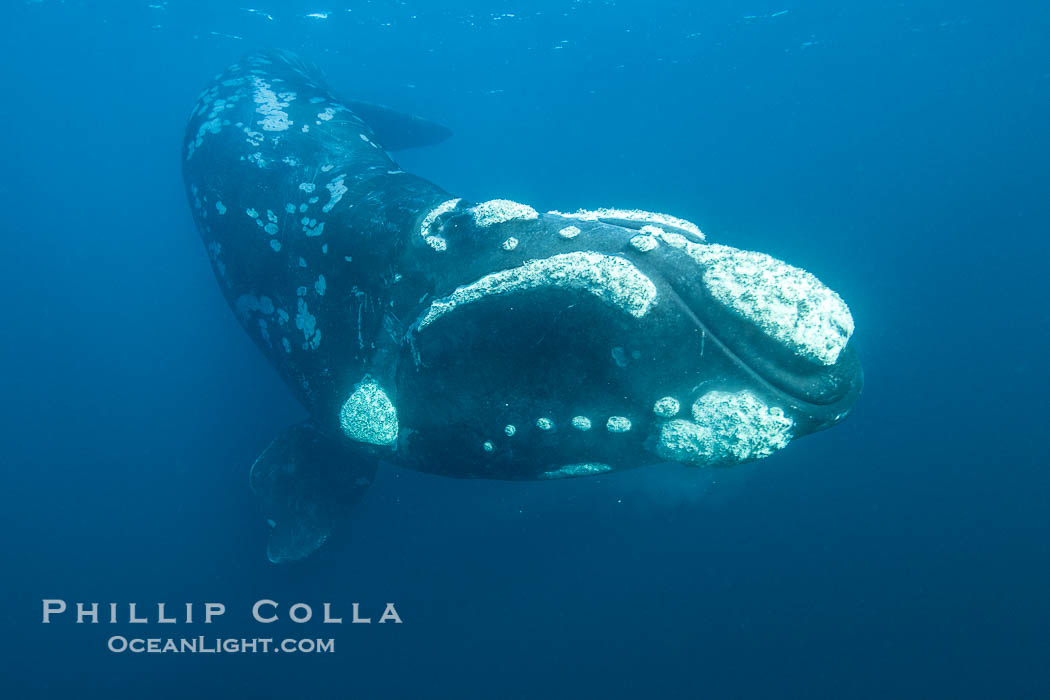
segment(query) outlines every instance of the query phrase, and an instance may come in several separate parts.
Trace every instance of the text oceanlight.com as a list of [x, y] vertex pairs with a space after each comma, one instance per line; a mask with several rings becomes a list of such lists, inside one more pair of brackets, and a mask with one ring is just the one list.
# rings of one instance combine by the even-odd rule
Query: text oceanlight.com
[[192, 638], [128, 638], [119, 635], [108, 638], [107, 648], [113, 653], [225, 653], [229, 654], [246, 653], [335, 653], [335, 640], [331, 638], [325, 639], [288, 639], [276, 640], [272, 638], [207, 638], [203, 636]]

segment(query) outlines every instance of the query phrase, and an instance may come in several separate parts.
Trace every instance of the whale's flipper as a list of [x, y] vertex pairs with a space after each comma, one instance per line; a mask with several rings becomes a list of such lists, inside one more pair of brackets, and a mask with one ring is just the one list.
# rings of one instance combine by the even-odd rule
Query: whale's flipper
[[372, 128], [381, 146], [388, 151], [433, 145], [448, 139], [452, 134], [451, 129], [433, 121], [418, 116], [402, 113], [383, 105], [357, 101], [344, 101], [345, 105]]
[[279, 563], [303, 558], [321, 546], [338, 526], [374, 478], [377, 463], [374, 458], [349, 452], [342, 443], [320, 431], [311, 422], [304, 422], [288, 429], [274, 440], [255, 461], [250, 471], [250, 486], [261, 502], [271, 529], [267, 550], [270, 562]]

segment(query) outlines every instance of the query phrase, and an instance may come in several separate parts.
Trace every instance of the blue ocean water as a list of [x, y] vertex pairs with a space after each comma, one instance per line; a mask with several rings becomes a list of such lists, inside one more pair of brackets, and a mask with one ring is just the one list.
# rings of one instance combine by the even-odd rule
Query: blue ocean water
[[[584, 697], [1047, 697], [1050, 693], [1050, 451], [1047, 447], [1050, 222], [1050, 5], [1037, 2], [586, 2], [280, 2], [41, 2], [4, 5], [0, 109], [3, 313], [0, 520], [4, 531], [0, 687], [3, 697], [487, 698]], [[866, 377], [865, 395], [845, 424], [799, 441], [770, 459], [724, 471], [655, 465], [608, 477], [545, 483], [456, 481], [385, 467], [352, 519], [352, 533], [303, 563], [274, 567], [264, 557], [266, 529], [247, 488], [247, 469], [262, 447], [305, 414], [233, 319], [213, 279], [181, 188], [180, 145], [189, 110], [211, 76], [261, 46], [292, 49], [320, 64], [339, 93], [412, 111], [449, 125], [456, 136], [438, 146], [395, 154], [401, 166], [475, 200], [506, 197], [548, 209], [612, 206], [664, 211], [698, 222], [711, 240], [771, 254], [812, 271], [850, 302]], [[43, 598], [129, 603], [224, 601], [228, 613], [210, 627], [148, 624], [143, 634], [335, 637], [335, 654], [245, 655], [111, 654], [108, 636], [139, 633], [133, 625], [40, 624]], [[331, 606], [348, 621], [354, 601], [375, 618], [395, 600], [402, 625], [255, 624], [249, 608], [260, 598]]]

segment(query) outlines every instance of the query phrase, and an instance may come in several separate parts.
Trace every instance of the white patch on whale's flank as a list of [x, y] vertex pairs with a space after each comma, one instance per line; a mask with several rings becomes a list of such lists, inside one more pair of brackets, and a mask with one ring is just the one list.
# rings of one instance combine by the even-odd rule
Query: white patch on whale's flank
[[300, 268], [305, 268], [307, 267], [307, 263], [304, 257], [299, 257], [298, 262]]
[[640, 210], [629, 210], [604, 208], [595, 210], [581, 210], [571, 213], [552, 211], [548, 214], [569, 218], [608, 223], [616, 225], [625, 225], [631, 228], [636, 228], [638, 224], [650, 224], [688, 233], [700, 240], [704, 240], [704, 235], [696, 225], [689, 221], [665, 214]]
[[302, 224], [303, 228], [303, 231], [307, 237], [316, 237], [322, 235], [325, 224], [322, 222], [318, 223], [316, 219], [306, 219], [306, 222]]
[[581, 231], [578, 227], [574, 226], [568, 226], [559, 230], [559, 235], [566, 239], [571, 239], [575, 237], [581, 233]]
[[274, 223], [268, 223], [263, 227], [264, 231], [270, 235], [275, 235], [279, 232], [279, 227]]
[[735, 393], [711, 391], [698, 398], [692, 407], [693, 421], [677, 419], [663, 423], [656, 451], [663, 458], [698, 466], [739, 463], [766, 457], [787, 445], [791, 438], [792, 421], [781, 408], [769, 406], [747, 390]]
[[322, 252], [323, 255], [327, 255], [328, 251], [328, 244], [324, 243], [321, 248]]
[[221, 259], [222, 247], [221, 243], [212, 240], [207, 246], [210, 256], [220, 277], [225, 277], [226, 271], [226, 263]]
[[317, 114], [317, 119], [321, 121], [328, 121], [332, 120], [335, 115], [335, 111], [332, 107], [328, 107], [321, 112]]
[[261, 126], [264, 131], [285, 131], [294, 123], [289, 119], [289, 115], [283, 109], [287, 107], [294, 98], [294, 93], [283, 93], [279, 95], [273, 91], [269, 84], [256, 76], [252, 76], [251, 80], [254, 88], [254, 102], [258, 105], [256, 112], [264, 116]]
[[328, 203], [321, 208], [324, 213], [328, 213], [336, 206], [348, 189], [345, 185], [345, 175], [341, 174], [336, 176], [326, 187], [330, 194], [330, 199]]
[[299, 190], [309, 194], [315, 191], [316, 187], [315, 183], [304, 182], [299, 184]]
[[218, 215], [223, 215], [227, 212], [227, 208], [222, 201], [216, 201], [215, 205], [216, 211], [220, 214]]
[[306, 212], [308, 208], [308, 204], [306, 203], [302, 203], [299, 207], [299, 211], [300, 213], [304, 213]]
[[285, 325], [288, 321], [290, 317], [287, 311], [283, 309], [277, 309], [277, 315], [279, 323], [281, 326]]
[[239, 296], [235, 303], [235, 308], [238, 315], [245, 319], [253, 312], [269, 316], [275, 312], [275, 307], [271, 298], [264, 296], [259, 297], [249, 294]]
[[444, 201], [429, 211], [423, 218], [420, 224], [419, 233], [433, 250], [441, 252], [447, 249], [447, 243], [443, 237], [431, 234], [431, 230], [433, 225], [440, 216], [455, 209], [458, 204], [462, 201], [460, 197]]
[[243, 130], [246, 135], [246, 142], [253, 147], [257, 147], [263, 143], [264, 137], [262, 133], [253, 130], [247, 127], [246, 126]]
[[611, 471], [612, 469], [609, 465], [601, 463], [582, 463], [567, 465], [557, 469], [548, 471], [541, 473], [539, 478], [544, 479], [555, 479], [588, 476], [604, 473]]
[[553, 423], [550, 418], [542, 417], [536, 420], [536, 426], [540, 429], [546, 431], [550, 431], [553, 427]]
[[502, 248], [507, 251], [512, 251], [517, 247], [519, 242], [517, 238], [510, 237], [502, 243]]
[[275, 239], [270, 239], [270, 244], [271, 248], [276, 252], [279, 252], [281, 249], [281, 244], [279, 240]]
[[789, 265], [763, 253], [739, 250], [728, 246], [688, 244], [684, 248], [688, 256], [704, 268], [703, 279], [708, 290], [714, 298], [801, 357], [827, 365], [834, 364], [854, 331], [853, 317], [844, 301], [809, 272]]
[[509, 437], [513, 437], [516, 433], [517, 428], [513, 424], [509, 424], [504, 427], [504, 433]]
[[310, 313], [305, 299], [306, 291], [306, 287], [298, 287], [297, 292], [298, 299], [297, 304], [296, 327], [303, 332], [305, 341], [302, 346], [304, 350], [309, 349], [317, 349], [321, 340], [321, 332], [317, 327], [317, 320], [315, 316]]
[[253, 208], [249, 208], [246, 210], [246, 214], [250, 217], [256, 220], [259, 216], [259, 212]]
[[294, 214], [296, 211], [296, 206], [292, 203], [287, 203], [285, 207], [285, 211], [290, 214]]
[[548, 287], [586, 291], [610, 306], [616, 307], [636, 318], [644, 317], [656, 300], [657, 290], [653, 282], [624, 258], [600, 254], [592, 251], [578, 251], [527, 261], [521, 266], [489, 274], [470, 284], [456, 289], [451, 295], [433, 302], [419, 323], [419, 330], [459, 307], [485, 298], [520, 291]]
[[487, 227], [513, 220], [529, 220], [538, 218], [538, 212], [532, 207], [509, 200], [499, 199], [494, 199], [475, 205], [472, 209], [475, 224], [480, 227]]
[[590, 419], [584, 416], [574, 416], [571, 420], [572, 426], [578, 430], [583, 431], [587, 431], [591, 429], [592, 425]]
[[391, 445], [397, 441], [399, 425], [395, 407], [386, 393], [372, 378], [366, 375], [343, 405], [340, 412], [340, 424], [344, 434], [355, 441], [378, 445]]
[[314, 286], [315, 290], [319, 296], [324, 296], [327, 286], [325, 277], [321, 273], [315, 282]]
[[490, 441], [485, 441], [482, 446], [485, 452], [490, 453], [494, 451], [494, 444]]
[[291, 353], [291, 346], [289, 341], [286, 337], [282, 337], [281, 341], [284, 349], [286, 353]]
[[608, 419], [606, 427], [609, 432], [619, 433], [628, 432], [632, 426], [631, 422], [628, 418], [621, 416], [612, 416]]
[[266, 212], [268, 221], [272, 223], [277, 223], [278, 219], [275, 213], [268, 208]]
[[637, 250], [641, 252], [648, 252], [653, 250], [658, 247], [659, 244], [656, 237], [648, 233], [645, 233], [633, 236], [630, 240], [630, 245]]
[[678, 400], [673, 397], [668, 396], [657, 400], [654, 404], [653, 409], [654, 414], [658, 416], [668, 418], [673, 417], [679, 413], [680, 409], [680, 404]]

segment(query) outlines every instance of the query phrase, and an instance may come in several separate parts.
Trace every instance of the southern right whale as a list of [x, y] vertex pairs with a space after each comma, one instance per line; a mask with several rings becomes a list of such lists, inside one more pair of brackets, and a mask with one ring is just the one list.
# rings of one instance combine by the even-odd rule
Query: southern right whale
[[502, 199], [470, 203], [399, 167], [386, 151], [438, 141], [449, 133], [433, 123], [333, 96], [316, 68], [287, 52], [252, 53], [216, 77], [200, 98], [186, 130], [182, 165], [189, 203], [220, 287], [239, 321], [309, 413], [309, 419], [278, 436], [253, 464], [249, 477], [271, 528], [267, 554], [274, 563], [304, 557], [325, 542], [370, 483], [380, 460], [453, 477], [504, 479], [553, 479], [600, 474], [664, 460], [695, 467], [730, 465], [768, 457], [794, 439], [841, 422], [860, 395], [863, 374], [852, 342], [853, 320], [845, 302], [808, 272], [763, 254], [709, 242], [694, 224], [670, 215], [634, 210], [601, 209], [543, 213], [528, 205]]

